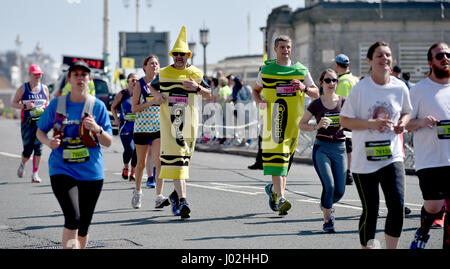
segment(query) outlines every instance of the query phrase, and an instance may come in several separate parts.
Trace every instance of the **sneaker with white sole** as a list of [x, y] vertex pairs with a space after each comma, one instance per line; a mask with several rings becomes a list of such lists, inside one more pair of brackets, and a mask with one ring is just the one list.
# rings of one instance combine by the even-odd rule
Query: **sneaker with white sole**
[[133, 208], [137, 209], [141, 207], [141, 203], [142, 197], [143, 195], [142, 190], [138, 191], [135, 189], [134, 188], [133, 195], [131, 202]]
[[25, 164], [22, 163], [21, 162], [17, 171], [17, 176], [20, 178], [22, 178], [24, 173]]
[[170, 205], [169, 199], [168, 198], [163, 196], [164, 195], [158, 195], [157, 197], [156, 195], [155, 204], [155, 208], [162, 208], [166, 206]]
[[41, 180], [38, 174], [39, 173], [34, 172], [32, 175], [31, 180], [32, 183], [41, 183]]
[[287, 212], [292, 206], [290, 202], [286, 199], [284, 198], [280, 198], [280, 199], [277, 206], [279, 210], [279, 214], [280, 216], [284, 216], [288, 214], [288, 212]]

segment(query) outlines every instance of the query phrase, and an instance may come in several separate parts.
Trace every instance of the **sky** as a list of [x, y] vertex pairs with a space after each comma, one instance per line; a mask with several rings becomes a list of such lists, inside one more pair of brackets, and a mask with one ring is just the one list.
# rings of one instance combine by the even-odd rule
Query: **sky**
[[[188, 42], [197, 42], [196, 54], [194, 64], [203, 63], [203, 49], [199, 43], [199, 30], [205, 26], [210, 30], [210, 42], [206, 48], [208, 64], [214, 64], [227, 57], [251, 54], [262, 54], [263, 46], [263, 37], [260, 27], [266, 26], [267, 17], [273, 8], [286, 4], [294, 10], [304, 7], [304, 0], [190, 0], [151, 0], [151, 7], [147, 7], [148, 0], [140, 0], [139, 19], [139, 32], [148, 32], [153, 25], [155, 32], [169, 32], [171, 49], [182, 26], [186, 26]], [[45, 54], [50, 54], [55, 61], [62, 62], [62, 55], [102, 58], [103, 52], [103, 0], [2, 0], [0, 6], [0, 52], [16, 49], [15, 41], [18, 34], [22, 40], [21, 53], [26, 54], [31, 53], [39, 41]], [[119, 60], [119, 32], [136, 32], [136, 0], [109, 0], [110, 34], [110, 67], [114, 69]], [[250, 17], [250, 33], [248, 29], [248, 17]], [[129, 7], [125, 8], [124, 2], [129, 2]]]

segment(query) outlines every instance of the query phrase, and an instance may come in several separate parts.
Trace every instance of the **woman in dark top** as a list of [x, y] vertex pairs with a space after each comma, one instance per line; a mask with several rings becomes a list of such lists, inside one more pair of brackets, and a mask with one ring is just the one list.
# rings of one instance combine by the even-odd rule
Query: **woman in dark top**
[[[311, 103], [305, 112], [299, 124], [299, 128], [304, 131], [313, 131], [317, 130], [316, 140], [313, 148], [313, 160], [314, 166], [323, 186], [320, 206], [324, 216], [323, 230], [326, 232], [334, 232], [334, 210], [332, 206], [341, 199], [345, 191], [346, 170], [347, 164], [345, 145], [345, 136], [340, 125], [339, 116], [344, 101], [343, 97], [339, 96], [335, 93], [337, 85], [337, 75], [335, 71], [331, 69], [327, 69], [320, 75], [320, 83], [322, 95]], [[317, 124], [310, 124], [308, 123], [314, 115]]]

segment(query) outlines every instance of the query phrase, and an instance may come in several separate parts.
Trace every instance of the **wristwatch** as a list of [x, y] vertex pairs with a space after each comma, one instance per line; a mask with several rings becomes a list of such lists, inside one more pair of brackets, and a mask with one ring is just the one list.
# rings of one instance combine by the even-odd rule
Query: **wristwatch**
[[101, 135], [103, 133], [103, 129], [100, 125], [100, 130], [97, 134], [97, 135]]
[[197, 93], [201, 91], [200, 85], [199, 84], [196, 90]]

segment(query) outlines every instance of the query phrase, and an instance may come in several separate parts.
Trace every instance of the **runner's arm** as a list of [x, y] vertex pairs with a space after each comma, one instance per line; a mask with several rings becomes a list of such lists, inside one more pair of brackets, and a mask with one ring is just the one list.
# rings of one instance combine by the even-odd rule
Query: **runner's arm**
[[25, 106], [21, 103], [24, 92], [24, 87], [22, 84], [22, 86], [18, 88], [12, 102], [11, 106], [14, 108], [19, 109], [23, 109], [24, 107]]

